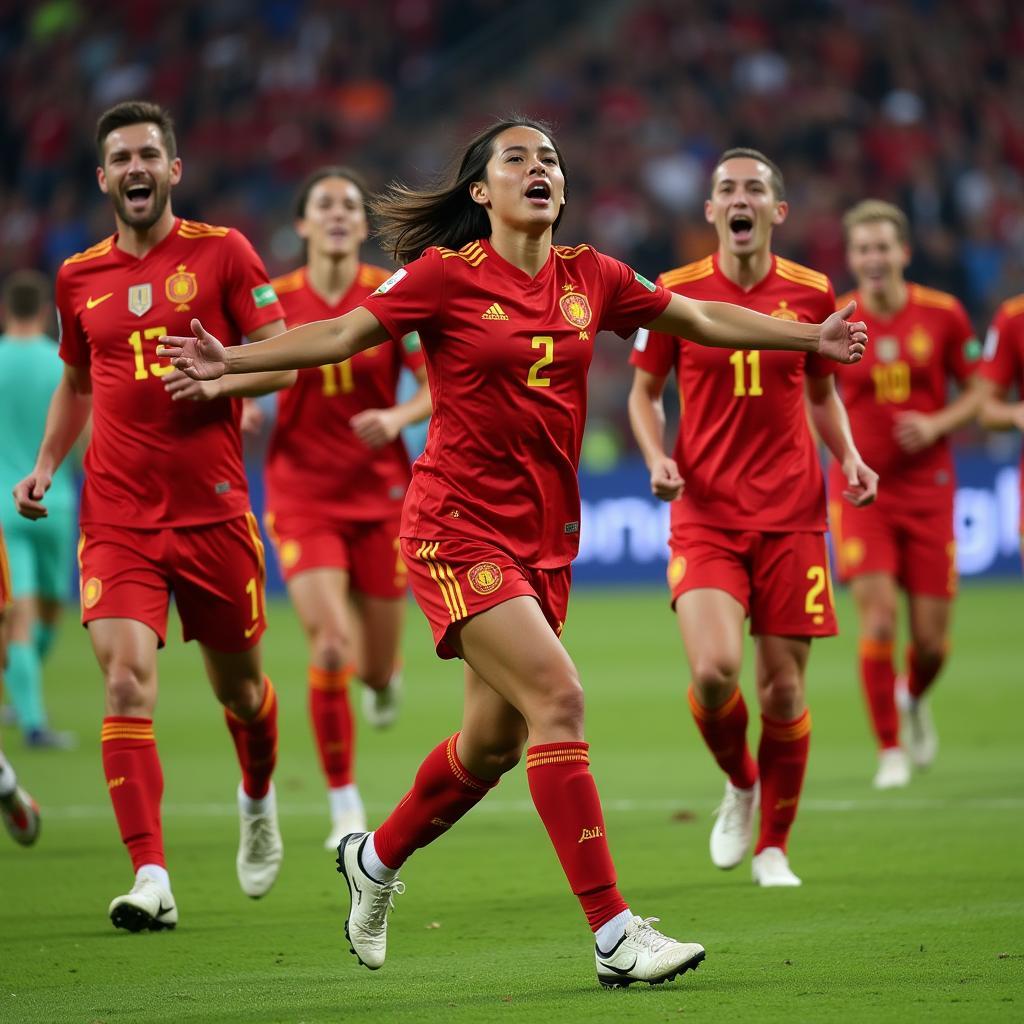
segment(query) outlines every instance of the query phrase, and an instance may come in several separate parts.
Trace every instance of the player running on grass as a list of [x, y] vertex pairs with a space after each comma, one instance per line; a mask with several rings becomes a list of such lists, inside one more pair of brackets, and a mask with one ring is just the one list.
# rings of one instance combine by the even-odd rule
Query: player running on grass
[[[856, 300], [875, 340], [863, 362], [838, 374], [840, 389], [865, 459], [881, 474], [884, 487], [872, 506], [847, 508], [834, 497], [842, 488], [841, 472], [833, 466], [830, 476], [830, 514], [840, 576], [849, 581], [860, 619], [860, 673], [880, 757], [872, 785], [880, 789], [905, 786], [910, 780], [910, 761], [923, 768], [933, 761], [938, 744], [925, 696], [944, 663], [957, 576], [953, 519], [956, 474], [947, 436], [975, 416], [981, 395], [966, 384], [982, 349], [964, 309], [953, 296], [907, 282], [903, 275], [910, 258], [908, 219], [898, 207], [876, 200], [864, 200], [844, 215], [848, 262], [858, 288], [838, 301]], [[893, 665], [899, 589], [906, 591], [910, 640], [904, 674], [899, 682]], [[906, 750], [901, 746], [897, 698], [904, 708]], [[959, 386], [960, 394], [948, 401], [949, 385]]]
[[[40, 809], [34, 800], [19, 784], [13, 767], [0, 750], [0, 816], [7, 831], [16, 842], [25, 846], [33, 844], [38, 837], [40, 829]], [[11, 579], [2, 529], [0, 532], [0, 697], [3, 692], [4, 667], [6, 663], [6, 614], [12, 598]]]
[[[984, 361], [980, 367], [979, 380], [981, 399], [980, 423], [988, 430], [1024, 430], [1024, 293], [1006, 300], [999, 308], [987, 334], [984, 349]], [[1020, 464], [1020, 531], [1022, 562], [1024, 564], [1024, 450], [1022, 450]], [[1016, 389], [1016, 401], [1010, 401], [1008, 395], [1012, 387]]]
[[183, 174], [169, 114], [154, 104], [131, 102], [112, 107], [97, 121], [98, 186], [112, 201], [117, 233], [64, 262], [56, 281], [64, 375], [54, 393], [35, 469], [14, 488], [18, 510], [30, 520], [47, 516], [44, 498], [56, 471], [93, 412], [93, 432], [86, 455], [79, 549], [82, 615], [106, 686], [101, 755], [110, 798], [137, 877], [131, 891], [114, 899], [108, 910], [114, 926], [132, 931], [175, 927], [178, 917], [165, 860], [160, 806], [164, 781], [152, 724], [157, 694], [157, 650], [164, 645], [169, 596], [175, 597], [185, 640], [198, 639], [207, 675], [224, 712], [243, 774], [238, 793], [241, 839], [236, 865], [240, 886], [252, 898], [268, 892], [278, 872], [283, 853], [271, 780], [277, 747], [277, 699], [262, 670], [259, 641], [265, 627], [263, 547], [248, 501], [234, 395], [261, 393], [291, 381], [289, 373], [237, 380], [224, 387], [199, 385], [157, 358], [159, 338], [182, 331], [197, 312], [219, 329], [228, 345], [281, 332], [284, 317], [257, 254], [238, 231], [180, 219], [171, 212], [170, 193]]
[[[833, 382], [833, 366], [814, 353], [705, 348], [684, 331], [656, 329], [638, 334], [631, 360], [636, 369], [629, 402], [634, 433], [649, 468], [653, 494], [672, 503], [668, 583], [691, 674], [689, 705], [700, 733], [727, 780], [710, 839], [711, 862], [724, 870], [737, 866], [749, 850], [758, 803], [761, 821], [752, 864], [753, 881], [762, 886], [796, 886], [802, 883], [788, 865], [787, 842], [796, 814], [809, 752], [811, 721], [805, 698], [805, 676], [812, 638], [837, 633], [825, 541], [826, 507], [824, 483], [805, 410], [805, 394], [815, 426], [841, 467], [845, 497], [855, 505], [874, 499], [878, 477], [860, 458]], [[732, 149], [720, 156], [713, 173], [704, 215], [719, 236], [717, 253], [660, 276], [661, 285], [692, 300], [734, 301], [784, 323], [817, 323], [835, 309], [832, 287], [825, 276], [772, 254], [772, 234], [788, 215], [782, 176], [775, 164], [756, 150]], [[762, 733], [755, 762], [747, 743], [748, 712], [739, 686], [744, 620], [749, 617], [756, 648], [756, 682]], [[662, 391], [673, 367], [685, 408], [672, 457], [665, 454]]]
[[[387, 726], [395, 719], [400, 681], [398, 654], [407, 586], [407, 570], [399, 549], [399, 519], [410, 476], [409, 460], [399, 430], [430, 415], [430, 399], [418, 336], [412, 332], [400, 340], [388, 340], [345, 361], [300, 371], [296, 384], [281, 393], [266, 465], [267, 526], [276, 546], [289, 594], [307, 635], [310, 652], [308, 672], [310, 713], [321, 763], [327, 780], [332, 826], [325, 845], [334, 850], [346, 834], [366, 830], [365, 813], [354, 778], [354, 724], [347, 688], [354, 671], [366, 686], [363, 712], [372, 725]], [[368, 234], [363, 182], [350, 168], [326, 167], [314, 172], [299, 189], [295, 227], [307, 246], [307, 264], [273, 282], [289, 326], [334, 318], [356, 307], [391, 275], [389, 271], [360, 262], [359, 251]], [[396, 406], [396, 388], [403, 366], [413, 370], [421, 387], [408, 401]]]
[[448, 185], [422, 192], [395, 185], [375, 206], [387, 242], [405, 265], [355, 310], [335, 320], [307, 325], [269, 342], [230, 351], [194, 321], [196, 337], [168, 343], [175, 364], [197, 379], [215, 379], [228, 372], [308, 366], [337, 361], [413, 329], [420, 331], [434, 406], [425, 453], [416, 462], [403, 513], [402, 546], [416, 599], [430, 621], [439, 657], [462, 657], [466, 664], [462, 728], [427, 755], [405, 797], [375, 832], [347, 836], [339, 846], [339, 863], [352, 895], [346, 930], [354, 953], [370, 969], [385, 963], [387, 909], [405, 887], [396, 874], [411, 853], [439, 838], [488, 793], [525, 753], [531, 796], [594, 934], [597, 976], [603, 985], [665, 981], [699, 964], [703, 947], [670, 939], [632, 911], [619, 892], [583, 731], [583, 693], [576, 669], [558, 638], [567, 612], [571, 562], [578, 550], [580, 510], [577, 473], [593, 338], [600, 329], [629, 334], [641, 323], [724, 347], [731, 344], [816, 351], [844, 361], [859, 359], [866, 336], [835, 313], [822, 325], [785, 322], [725, 304], [692, 302], [647, 282], [621, 263], [584, 246], [552, 246], [566, 193], [564, 163], [548, 128], [516, 117], [490, 126], [470, 143]]

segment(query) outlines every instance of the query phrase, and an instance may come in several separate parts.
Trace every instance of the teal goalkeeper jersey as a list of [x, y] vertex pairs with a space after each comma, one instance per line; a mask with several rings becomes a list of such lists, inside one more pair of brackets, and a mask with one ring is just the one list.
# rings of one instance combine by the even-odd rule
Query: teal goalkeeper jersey
[[[64, 371], [56, 343], [46, 335], [31, 339], [13, 339], [0, 334], [0, 523], [16, 517], [11, 493], [16, 483], [32, 470], [44, 431], [49, 404], [54, 390]], [[72, 470], [66, 459], [56, 475], [44, 502], [53, 514], [73, 512], [75, 500]]]

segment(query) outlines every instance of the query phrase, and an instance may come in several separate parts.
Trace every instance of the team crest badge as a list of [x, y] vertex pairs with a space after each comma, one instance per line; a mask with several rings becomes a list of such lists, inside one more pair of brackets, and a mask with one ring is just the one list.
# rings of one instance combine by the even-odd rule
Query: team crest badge
[[930, 357], [934, 347], [932, 336], [923, 328], [917, 325], [910, 335], [907, 345], [910, 356], [918, 363], [925, 363]]
[[843, 541], [840, 550], [840, 559], [844, 566], [849, 569], [857, 567], [863, 560], [866, 553], [864, 541], [859, 538], [850, 538]]
[[798, 314], [789, 308], [786, 300], [780, 300], [779, 306], [770, 314], [774, 318], [789, 321], [797, 321], [799, 318]]
[[891, 363], [898, 359], [900, 352], [899, 340], [891, 336], [886, 336], [879, 339], [875, 345], [875, 349], [879, 362], [884, 363]]
[[189, 311], [188, 303], [192, 301], [198, 293], [198, 287], [195, 273], [187, 272], [185, 265], [181, 264], [177, 268], [177, 272], [166, 279], [165, 290], [168, 300], [175, 304], [175, 312], [185, 312]]
[[680, 555], [673, 558], [669, 564], [667, 572], [667, 579], [670, 587], [674, 587], [680, 583], [684, 578], [687, 570], [687, 561], [685, 557]]
[[283, 568], [290, 569], [297, 564], [301, 556], [302, 550], [299, 542], [292, 539], [288, 539], [281, 544], [280, 551], [280, 560]]
[[152, 308], [152, 287], [150, 283], [131, 285], [128, 290], [128, 307], [130, 312], [139, 317], [144, 315]]
[[592, 317], [592, 312], [586, 297], [580, 293], [572, 291], [565, 294], [559, 299], [559, 306], [563, 316], [572, 325], [581, 330], [590, 324]]
[[499, 588], [502, 583], [502, 572], [499, 566], [492, 562], [485, 561], [476, 564], [469, 569], [467, 576], [471, 587], [477, 594], [484, 595], [490, 594]]
[[90, 609], [94, 607], [100, 599], [102, 592], [102, 581], [96, 577], [92, 577], [82, 585], [82, 604], [86, 609]]

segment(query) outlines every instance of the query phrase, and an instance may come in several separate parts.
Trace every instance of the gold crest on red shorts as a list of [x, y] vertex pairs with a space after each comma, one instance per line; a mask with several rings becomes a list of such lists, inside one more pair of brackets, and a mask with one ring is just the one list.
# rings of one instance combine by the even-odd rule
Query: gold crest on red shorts
[[502, 585], [502, 572], [499, 566], [492, 562], [485, 561], [476, 564], [469, 569], [467, 575], [471, 587], [477, 594], [484, 595], [492, 593]]
[[669, 585], [673, 587], [680, 583], [685, 576], [687, 567], [687, 561], [685, 557], [680, 555], [673, 558], [669, 564], [667, 572], [667, 577]]
[[96, 605], [102, 594], [102, 581], [96, 577], [92, 577], [83, 584], [82, 589], [82, 601], [83, 605], [86, 609], [90, 609]]
[[280, 560], [283, 568], [288, 569], [292, 568], [300, 559], [302, 551], [300, 543], [292, 538], [281, 543], [280, 550]]

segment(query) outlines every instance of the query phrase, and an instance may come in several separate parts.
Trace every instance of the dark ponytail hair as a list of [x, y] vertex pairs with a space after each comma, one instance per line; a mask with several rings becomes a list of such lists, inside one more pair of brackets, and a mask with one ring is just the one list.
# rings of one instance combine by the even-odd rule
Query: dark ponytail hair
[[[493, 123], [469, 141], [456, 171], [454, 164], [435, 186], [417, 190], [398, 182], [393, 182], [369, 203], [374, 215], [382, 248], [402, 264], [416, 260], [427, 247], [438, 245], [457, 250], [469, 242], [491, 235], [490, 223], [485, 209], [470, 197], [469, 185], [485, 178], [487, 164], [492, 154], [494, 141], [502, 132], [515, 127], [532, 128], [547, 136], [555, 150], [563, 175], [567, 178], [565, 162], [548, 124], [512, 113], [506, 118]], [[552, 226], [557, 230], [564, 206]]]

